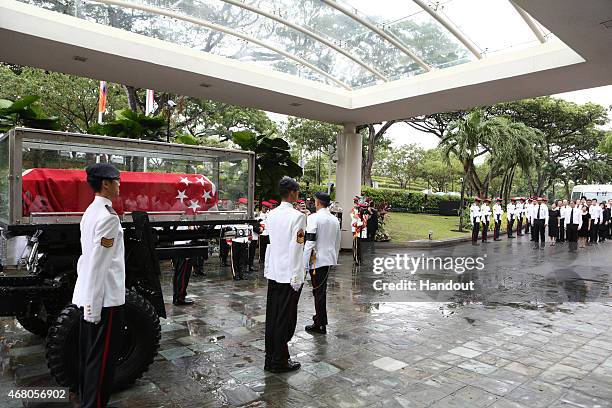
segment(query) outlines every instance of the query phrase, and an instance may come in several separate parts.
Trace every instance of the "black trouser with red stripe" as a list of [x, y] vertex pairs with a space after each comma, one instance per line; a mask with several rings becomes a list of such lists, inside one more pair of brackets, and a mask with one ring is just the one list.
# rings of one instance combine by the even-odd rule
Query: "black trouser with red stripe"
[[105, 408], [108, 402], [112, 391], [117, 355], [122, 344], [124, 321], [124, 306], [104, 307], [101, 313], [101, 321], [96, 324], [88, 322], [81, 318], [79, 330], [79, 355], [80, 359], [79, 370], [79, 391], [81, 402], [80, 408]]
[[297, 308], [301, 290], [295, 292], [289, 283], [281, 283], [269, 279], [268, 284], [266, 310], [265, 345], [265, 366], [272, 368], [285, 366], [290, 358], [288, 347], [288, 343], [294, 335], [297, 321]]
[[252, 240], [249, 242], [248, 253], [248, 265], [249, 267], [253, 267], [253, 266], [256, 250], [259, 244], [259, 240], [257, 238], [256, 240]]
[[270, 241], [268, 235], [260, 235], [259, 240], [259, 263], [265, 264], [265, 258], [267, 247]]
[[187, 288], [192, 271], [193, 267], [194, 260], [191, 258], [175, 258], [173, 261], [174, 266], [173, 285], [173, 302], [181, 301], [185, 300], [187, 293]]
[[495, 219], [494, 224], [494, 240], [496, 240], [500, 238], [501, 219], [497, 220], [498, 219]]
[[313, 288], [313, 293], [315, 308], [315, 314], [313, 317], [314, 326], [326, 326], [328, 323], [327, 319], [326, 304], [327, 282], [330, 266], [323, 266], [309, 271]]
[[475, 219], [477, 218], [473, 218], [472, 221], [472, 243], [476, 243], [478, 239], [478, 237], [480, 226], [480, 222]]
[[232, 241], [230, 252], [232, 272], [234, 278], [243, 278], [243, 271], [247, 268], [248, 258], [248, 252], [249, 244], [246, 242], [240, 242]]

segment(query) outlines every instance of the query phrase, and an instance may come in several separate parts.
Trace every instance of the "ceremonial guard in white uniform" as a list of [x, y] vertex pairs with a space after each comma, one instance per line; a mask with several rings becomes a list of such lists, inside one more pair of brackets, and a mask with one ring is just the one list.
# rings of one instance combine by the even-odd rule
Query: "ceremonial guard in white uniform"
[[283, 202], [275, 209], [269, 212], [266, 223], [270, 239], [265, 262], [264, 275], [268, 280], [268, 287], [266, 309], [265, 355], [265, 363], [264, 370], [274, 372], [285, 372], [300, 369], [300, 363], [292, 361], [289, 354], [288, 343], [294, 334], [297, 321], [297, 307], [305, 273], [303, 254], [305, 238], [306, 216], [293, 208], [292, 203], [296, 201], [299, 195], [299, 186], [296, 181], [288, 177], [284, 177], [279, 184], [279, 192]]
[[[534, 248], [536, 249], [540, 246], [540, 249], [544, 249], [545, 245], [545, 235], [546, 227], [548, 224], [549, 215], [548, 212], [548, 206], [543, 203], [543, 198], [538, 196], [537, 200], [537, 204], [532, 208], [532, 215], [533, 225], [535, 229], [535, 244]], [[537, 245], [540, 241], [542, 245]]]
[[266, 226], [266, 222], [269, 211], [273, 204], [267, 201], [263, 201], [262, 204], [261, 211], [259, 215], [260, 226], [259, 247], [259, 263], [264, 265], [267, 247], [269, 243], [269, 237], [268, 232]]
[[533, 238], [533, 229], [531, 215], [531, 210], [533, 209], [534, 205], [533, 201], [533, 197], [528, 197], [527, 200], [526, 204], [524, 204], [525, 224], [525, 234], [529, 234], [531, 230], [531, 235]]
[[259, 233], [261, 229], [259, 225], [255, 226], [249, 224], [249, 231], [250, 237], [248, 249], [248, 272], [253, 272], [255, 269], [253, 264], [254, 262], [256, 252], [259, 245]]
[[79, 353], [79, 390], [82, 408], [106, 407], [112, 390], [116, 362], [118, 351], [122, 344], [125, 296], [125, 268], [123, 230], [119, 218], [113, 208], [111, 200], [119, 196], [120, 178], [119, 171], [108, 163], [99, 163], [87, 167], [87, 181], [96, 194], [94, 200], [86, 210], [80, 224], [82, 254], [78, 260], [77, 269], [78, 275], [73, 295], [72, 302], [80, 308], [82, 315], [79, 331], [79, 349], [74, 351]]
[[498, 197], [496, 199], [496, 203], [493, 207], [494, 230], [494, 241], [501, 241], [500, 235], [500, 231], [503, 213], [503, 209], [501, 205], [502, 199]]
[[522, 236], [523, 234], [523, 217], [525, 214], [525, 199], [524, 197], [520, 197], [519, 201], [520, 202], [516, 204], [515, 215], [516, 213], [517, 227], [517, 236]]
[[516, 215], [516, 198], [511, 198], [511, 202], [506, 206], [507, 224], [507, 232], [508, 238], [514, 238], [513, 232], [514, 222]]
[[477, 242], [480, 225], [480, 210], [481, 212], [480, 205], [481, 200], [479, 197], [475, 197], [475, 202], [471, 205], [470, 210], [470, 218], [472, 225], [472, 244], [477, 246]]
[[482, 224], [482, 241], [483, 243], [487, 242], [488, 236], [488, 231], [490, 222], [491, 212], [490, 204], [492, 199], [486, 198], [485, 197], [484, 202], [481, 206], [480, 211], [480, 216]]
[[313, 324], [305, 327], [305, 331], [326, 334], [327, 317], [326, 302], [327, 280], [331, 267], [337, 264], [340, 247], [341, 230], [338, 218], [331, 214], [328, 208], [331, 203], [331, 198], [327, 193], [319, 192], [315, 194], [315, 204], [316, 212], [307, 218], [307, 226], [305, 238], [304, 261], [305, 268], [310, 274], [315, 305], [315, 314], [313, 318]]

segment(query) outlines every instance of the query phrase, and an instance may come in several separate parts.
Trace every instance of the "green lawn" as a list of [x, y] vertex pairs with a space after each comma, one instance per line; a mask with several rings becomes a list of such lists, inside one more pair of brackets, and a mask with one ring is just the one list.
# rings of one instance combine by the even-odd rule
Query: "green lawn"
[[450, 230], [457, 230], [459, 217], [441, 216], [422, 214], [400, 213], [388, 213], [385, 224], [385, 228], [392, 241], [398, 242], [424, 239], [428, 239], [429, 230], [433, 231], [432, 239], [436, 240], [448, 238], [469, 236], [469, 232], [467, 227], [465, 234]]

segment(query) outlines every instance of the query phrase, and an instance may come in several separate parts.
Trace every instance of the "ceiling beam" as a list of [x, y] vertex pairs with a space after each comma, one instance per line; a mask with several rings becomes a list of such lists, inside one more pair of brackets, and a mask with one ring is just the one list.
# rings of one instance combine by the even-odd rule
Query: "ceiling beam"
[[228, 4], [245, 9], [273, 20], [278, 22], [304, 34], [340, 53], [359, 65], [366, 70], [373, 74], [381, 80], [385, 82], [390, 81], [387, 77], [375, 68], [367, 64], [359, 58], [346, 50], [343, 49], [320, 35], [305, 27], [296, 24], [286, 19], [260, 9], [256, 7], [238, 0], [220, 0]]
[[442, 15], [435, 10], [430, 7], [422, 0], [412, 0], [416, 3], [426, 12], [436, 20], [443, 26], [458, 40], [475, 56], [479, 59], [483, 58], [482, 54], [476, 45], [458, 30], [453, 23], [452, 23]]
[[514, 1], [510, 0], [510, 2], [515, 9], [529, 27], [540, 42], [541, 43], [545, 43], [547, 40], [535, 22], [529, 14], [515, 3]]
[[188, 22], [233, 36], [268, 49], [296, 62], [310, 69], [347, 90], [353, 89], [347, 84], [326, 72], [309, 62], [293, 54], [287, 52], [273, 45], [229, 28], [202, 19], [178, 13], [165, 9], [117, 0], [87, 0], [93, 2], [139, 10]]
[[407, 55], [418, 64], [421, 68], [427, 72], [433, 69], [417, 55], [398, 40], [370, 22], [333, 0], [321, 0], [322, 2], [339, 11], [358, 22], [384, 39]]

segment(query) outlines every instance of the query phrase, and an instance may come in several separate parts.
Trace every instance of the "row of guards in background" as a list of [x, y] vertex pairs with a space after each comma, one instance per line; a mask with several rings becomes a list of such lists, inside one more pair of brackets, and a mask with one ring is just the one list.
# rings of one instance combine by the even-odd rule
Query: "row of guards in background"
[[[557, 242], [569, 241], [571, 250], [575, 246], [578, 236], [589, 240], [590, 245], [602, 242], [612, 236], [612, 201], [598, 203], [596, 198], [588, 199], [584, 197], [575, 201], [561, 200], [553, 201], [549, 209], [547, 197], [513, 197], [506, 206], [507, 232], [508, 238], [514, 238], [513, 233], [515, 221], [517, 236], [522, 236], [531, 233], [531, 239], [534, 243], [534, 248], [544, 249], [547, 228], [552, 247]], [[495, 222], [494, 237], [496, 241], [500, 241], [500, 229], [504, 212], [501, 198], [497, 198], [494, 207], [490, 207], [491, 199], [485, 198], [483, 205], [480, 198], [476, 197], [470, 208], [470, 216], [472, 224], [472, 244], [477, 245], [479, 231], [482, 225], [482, 243], [487, 242], [487, 235], [490, 222]]]

